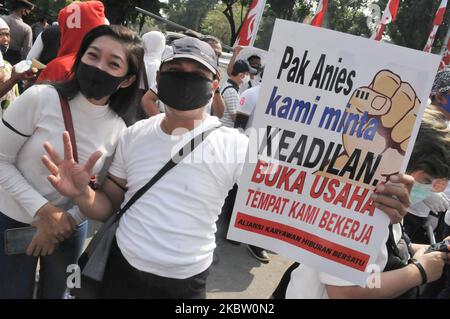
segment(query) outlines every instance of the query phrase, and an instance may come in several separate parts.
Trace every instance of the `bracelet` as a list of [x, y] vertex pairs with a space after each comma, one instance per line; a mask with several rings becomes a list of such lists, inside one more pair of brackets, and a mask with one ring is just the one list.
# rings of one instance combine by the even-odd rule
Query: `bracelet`
[[412, 258], [409, 263], [414, 265], [418, 268], [422, 278], [422, 282], [421, 285], [423, 285], [427, 283], [428, 281], [427, 275], [425, 270], [422, 265], [419, 261], [413, 258]]

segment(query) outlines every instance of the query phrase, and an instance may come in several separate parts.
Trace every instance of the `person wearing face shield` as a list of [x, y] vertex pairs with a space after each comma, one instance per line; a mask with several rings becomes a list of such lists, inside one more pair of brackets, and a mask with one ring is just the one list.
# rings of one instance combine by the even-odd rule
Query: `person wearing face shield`
[[[405, 230], [411, 238], [420, 241], [425, 241], [428, 239], [424, 229], [426, 225], [430, 224], [440, 239], [444, 236], [450, 234], [450, 229], [446, 229], [443, 221], [445, 212], [450, 209], [449, 197], [450, 199], [450, 187], [447, 179], [435, 181], [432, 188], [431, 184], [425, 185], [418, 184], [413, 190], [413, 195], [418, 199], [410, 206], [408, 215], [405, 219]], [[430, 108], [443, 114], [435, 123], [436, 127], [443, 129], [450, 127], [450, 71], [447, 70], [438, 72], [435, 78], [430, 96], [431, 102]], [[436, 162], [434, 166], [440, 166]]]
[[[408, 171], [415, 179], [415, 183], [411, 191], [411, 201], [412, 203], [404, 220], [404, 228], [409, 237], [417, 241], [428, 242], [425, 233], [424, 227], [430, 219], [443, 219], [446, 211], [449, 207], [448, 202], [448, 198], [444, 192], [440, 193], [434, 191], [436, 184], [442, 180], [448, 180], [450, 177], [450, 164], [448, 159], [450, 158], [450, 130], [444, 114], [435, 108], [428, 108], [425, 113], [408, 167]], [[442, 214], [436, 217], [429, 215], [431, 210], [431, 214]]]
[[11, 2], [10, 15], [0, 17], [10, 26], [11, 40], [7, 53], [3, 53], [5, 59], [9, 61], [13, 65], [25, 59], [32, 46], [32, 40], [33, 40], [31, 27], [22, 20], [33, 10], [34, 6], [31, 2], [24, 0], [14, 0]]

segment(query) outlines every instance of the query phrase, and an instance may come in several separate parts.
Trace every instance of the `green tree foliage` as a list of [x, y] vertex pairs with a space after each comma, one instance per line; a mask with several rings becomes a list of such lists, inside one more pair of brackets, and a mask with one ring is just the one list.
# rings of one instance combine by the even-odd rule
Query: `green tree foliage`
[[[200, 31], [201, 33], [206, 34], [212, 35], [220, 39], [223, 43], [230, 44], [231, 34], [231, 30], [229, 22], [223, 13], [223, 10], [225, 10], [225, 5], [221, 3], [217, 4], [215, 8], [207, 13], [207, 15], [201, 24]], [[234, 18], [238, 18], [237, 11]]]
[[201, 24], [200, 32], [213, 35], [219, 38], [224, 43], [230, 45], [234, 44], [238, 33], [246, 14], [247, 13], [250, 1], [246, 0], [240, 1], [231, 0], [227, 1], [221, 1], [214, 6], [213, 9], [208, 12]]
[[[111, 23], [135, 26], [140, 29], [145, 22], [150, 23], [151, 18], [145, 18], [133, 8], [137, 6], [157, 14], [161, 11], [169, 19], [184, 26], [203, 33], [215, 35], [227, 44], [233, 44], [252, 0], [100, 0], [105, 4], [106, 14]], [[385, 36], [395, 44], [421, 50], [425, 45], [435, 13], [441, 0], [401, 0], [400, 6], [396, 21], [387, 26]], [[330, 0], [323, 27], [347, 33], [369, 37], [373, 31], [368, 27], [369, 4], [372, 2], [381, 8], [381, 14], [389, 0]], [[255, 45], [262, 48], [268, 48], [275, 19], [277, 18], [300, 22], [311, 15], [319, 0], [267, 0], [265, 9]], [[49, 16], [51, 20], [56, 20], [59, 10], [73, 0], [31, 0], [36, 6], [31, 15], [26, 21], [31, 24], [43, 15]], [[444, 39], [450, 23], [450, 4], [444, 19], [444, 23], [439, 29], [434, 45], [434, 52], [439, 52], [444, 43]], [[6, 0], [7, 7], [11, 0]], [[160, 29], [171, 29], [167, 26]], [[160, 26], [158, 21], [155, 26]]]
[[[392, 40], [392, 42], [398, 45], [416, 49], [423, 50], [430, 32], [434, 17], [441, 1], [439, 0], [402, 0], [399, 9], [395, 22], [388, 25], [387, 24], [386, 33]], [[450, 7], [448, 4], [446, 13], [444, 17], [444, 22], [440, 27], [437, 33], [433, 51], [438, 52], [443, 45], [444, 38], [449, 27], [450, 14], [449, 16]], [[379, 1], [377, 2], [383, 11], [385, 7], [387, 0]]]
[[311, 14], [312, 2], [314, 1], [308, 1], [288, 0], [284, 1], [272, 0], [268, 0], [260, 25], [258, 34], [255, 42], [255, 46], [264, 49], [268, 49], [270, 42], [275, 21], [276, 18], [298, 22], [302, 22], [307, 16]]
[[166, 15], [167, 15], [168, 19], [195, 31], [199, 31], [202, 22], [207, 15], [209, 11], [213, 9], [219, 0], [169, 0], [166, 6], [163, 10]]
[[324, 27], [339, 31], [356, 35], [368, 37], [371, 35], [371, 31], [368, 26], [367, 22], [368, 16], [366, 11], [369, 4], [369, 0], [331, 0], [329, 4], [324, 23]]
[[[161, 8], [162, 4], [157, 0], [102, 0], [105, 6], [106, 15], [111, 24], [118, 24], [131, 25], [135, 24], [136, 20], [141, 16], [135, 9], [136, 6], [154, 13], [158, 13]], [[145, 20], [140, 18], [140, 28]]]

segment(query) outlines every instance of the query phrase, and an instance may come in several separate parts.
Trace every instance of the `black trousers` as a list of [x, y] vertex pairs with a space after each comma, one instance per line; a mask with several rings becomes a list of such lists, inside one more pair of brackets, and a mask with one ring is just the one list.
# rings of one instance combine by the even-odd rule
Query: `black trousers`
[[107, 265], [101, 290], [101, 298], [154, 299], [206, 299], [206, 280], [209, 273], [208, 270], [187, 279], [176, 279], [163, 277], [141, 271], [135, 268], [129, 264], [122, 254], [115, 240], [111, 250], [110, 258]]

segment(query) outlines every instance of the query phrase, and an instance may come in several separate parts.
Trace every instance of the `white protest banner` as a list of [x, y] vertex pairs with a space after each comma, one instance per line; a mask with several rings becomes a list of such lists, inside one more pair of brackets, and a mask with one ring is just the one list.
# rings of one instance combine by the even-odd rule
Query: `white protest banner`
[[228, 238], [260, 246], [359, 285], [364, 285], [370, 268], [388, 237], [388, 216], [374, 207], [370, 196], [377, 184], [386, 182], [389, 176], [405, 170], [413, 146], [439, 61], [439, 56], [316, 27], [280, 20], [276, 20], [254, 120], [255, 131], [251, 133], [248, 153], [231, 222]]

